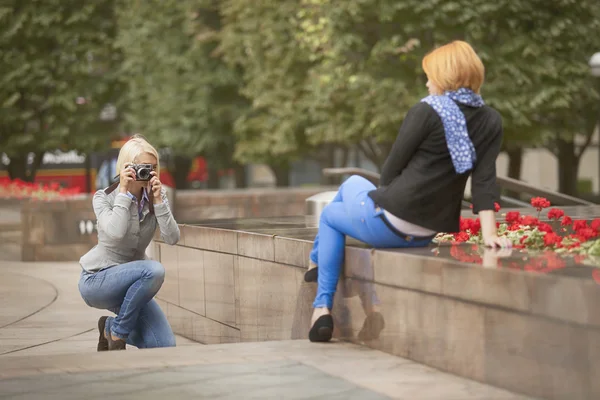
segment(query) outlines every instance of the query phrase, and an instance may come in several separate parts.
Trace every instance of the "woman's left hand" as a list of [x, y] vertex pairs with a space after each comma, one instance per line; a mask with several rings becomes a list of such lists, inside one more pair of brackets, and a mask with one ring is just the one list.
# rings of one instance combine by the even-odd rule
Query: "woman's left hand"
[[157, 175], [156, 171], [152, 171], [151, 173], [152, 177], [149, 182], [149, 190], [152, 192], [153, 196], [153, 200], [154, 204], [159, 204], [163, 202], [161, 192], [162, 184], [158, 178]]

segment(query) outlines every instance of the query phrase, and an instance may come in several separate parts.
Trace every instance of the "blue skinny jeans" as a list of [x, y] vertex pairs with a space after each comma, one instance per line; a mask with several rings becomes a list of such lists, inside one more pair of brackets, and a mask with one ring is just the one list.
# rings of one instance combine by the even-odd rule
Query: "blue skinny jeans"
[[310, 256], [311, 261], [319, 266], [317, 294], [313, 304], [315, 308], [325, 307], [332, 309], [334, 296], [344, 260], [345, 244], [346, 235], [366, 243], [375, 248], [398, 248], [421, 247], [427, 246], [433, 238], [423, 238], [407, 239], [406, 235], [400, 235], [389, 228], [383, 220], [383, 210], [373, 202], [368, 193], [376, 188], [370, 181], [359, 176], [352, 176], [342, 184], [332, 202], [323, 209], [320, 219], [318, 231]]
[[139, 348], [175, 347], [175, 337], [169, 324], [159, 305], [153, 298], [161, 287], [165, 276], [164, 267], [159, 262], [151, 260], [140, 260], [119, 265], [94, 273], [82, 272], [79, 283], [79, 289], [82, 297], [88, 306], [111, 311], [118, 316], [109, 317], [106, 322], [105, 331]]

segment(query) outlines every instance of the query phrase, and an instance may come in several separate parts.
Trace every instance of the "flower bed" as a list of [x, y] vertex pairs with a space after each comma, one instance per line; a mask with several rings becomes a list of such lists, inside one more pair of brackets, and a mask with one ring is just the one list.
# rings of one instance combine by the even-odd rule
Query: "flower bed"
[[[498, 232], [499, 236], [506, 236], [512, 243], [514, 248], [538, 251], [552, 250], [557, 253], [570, 253], [594, 256], [600, 256], [600, 217], [589, 222], [585, 220], [572, 220], [562, 209], [552, 208], [547, 211], [548, 223], [540, 221], [540, 216], [543, 210], [550, 208], [550, 202], [543, 198], [537, 197], [530, 200], [531, 204], [538, 212], [537, 217], [531, 216], [523, 216], [517, 211], [512, 211], [505, 214], [505, 222], [497, 223]], [[459, 244], [464, 243], [483, 244], [483, 239], [481, 233], [481, 225], [478, 218], [460, 218], [460, 232], [454, 233], [439, 233], [433, 241], [438, 244], [443, 243]], [[496, 212], [500, 212], [500, 206], [496, 203]]]
[[70, 197], [80, 193], [79, 188], [61, 188], [58, 183], [54, 183], [46, 185], [25, 182], [17, 179], [4, 183], [0, 183], [0, 199], [13, 200], [24, 199], [28, 199], [46, 201]]

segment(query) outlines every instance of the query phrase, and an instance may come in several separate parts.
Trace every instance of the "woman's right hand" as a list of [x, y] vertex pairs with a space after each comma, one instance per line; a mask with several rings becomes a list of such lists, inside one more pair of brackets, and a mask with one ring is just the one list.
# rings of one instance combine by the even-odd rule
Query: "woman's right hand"
[[135, 171], [130, 167], [131, 163], [126, 163], [123, 169], [120, 174], [120, 192], [126, 195], [130, 188], [131, 183], [135, 181]]

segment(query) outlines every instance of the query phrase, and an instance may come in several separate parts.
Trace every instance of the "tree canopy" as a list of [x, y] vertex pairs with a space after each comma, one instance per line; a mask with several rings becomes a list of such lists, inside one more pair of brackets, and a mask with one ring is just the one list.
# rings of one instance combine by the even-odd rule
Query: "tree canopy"
[[118, 80], [112, 73], [113, 64], [118, 60], [118, 55], [113, 52], [112, 46], [116, 32], [114, 21], [114, 3], [110, 1], [84, 3], [74, 0], [14, 0], [3, 2], [0, 6], [0, 77], [0, 148], [10, 159], [9, 171], [12, 177], [33, 180], [33, 174], [27, 172], [27, 153], [35, 153], [35, 163], [40, 163], [45, 151], [61, 148], [89, 149], [104, 143], [114, 127], [113, 123], [101, 121], [100, 114], [107, 104], [116, 100]]
[[[595, 0], [400, 0], [155, 0], [135, 1], [115, 0], [85, 4], [71, 0], [15, 0], [0, 8], [2, 59], [2, 110], [0, 116], [0, 145], [13, 155], [67, 145], [90, 145], [78, 132], [101, 132], [107, 125], [98, 121], [99, 110], [108, 102], [115, 103], [128, 131], [143, 133], [159, 146], [165, 146], [186, 157], [205, 155], [212, 166], [225, 167], [237, 163], [264, 162], [285, 173], [291, 160], [320, 157], [335, 146], [356, 147], [376, 165], [382, 165], [407, 110], [427, 93], [421, 63], [423, 56], [437, 46], [459, 39], [470, 42], [486, 64], [486, 81], [481, 91], [487, 103], [500, 111], [504, 121], [506, 149], [545, 145], [557, 156], [565, 173], [560, 182], [576, 181], [576, 167], [597, 122], [598, 86], [589, 74], [588, 58], [595, 52], [600, 31], [600, 8]], [[577, 135], [587, 138], [581, 147], [574, 144]], [[562, 190], [573, 193], [574, 187], [562, 185]]]

